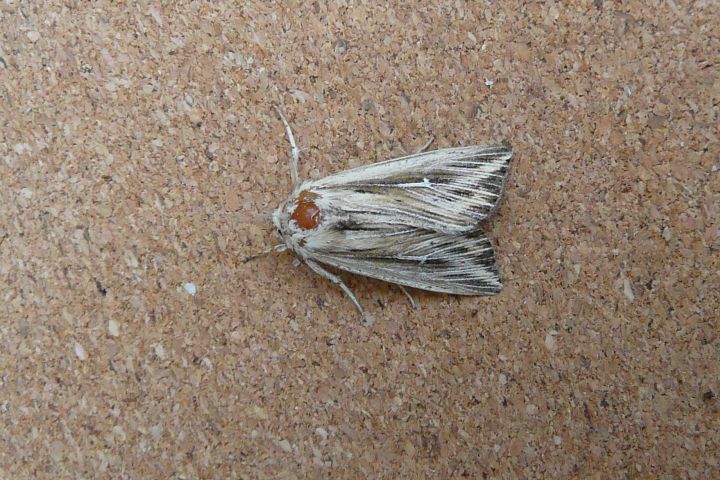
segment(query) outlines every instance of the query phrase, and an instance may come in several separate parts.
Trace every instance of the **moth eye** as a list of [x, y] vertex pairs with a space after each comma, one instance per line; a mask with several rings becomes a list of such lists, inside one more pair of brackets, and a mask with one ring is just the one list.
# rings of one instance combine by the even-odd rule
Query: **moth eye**
[[304, 230], [308, 230], [316, 228], [320, 222], [320, 208], [312, 201], [302, 201], [297, 206], [290, 218], [295, 221], [300, 228]]

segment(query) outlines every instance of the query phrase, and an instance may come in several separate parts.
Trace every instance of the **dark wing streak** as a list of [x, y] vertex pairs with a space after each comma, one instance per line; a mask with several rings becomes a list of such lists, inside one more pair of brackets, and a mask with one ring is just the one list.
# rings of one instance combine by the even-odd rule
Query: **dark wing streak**
[[[476, 201], [471, 195], [476, 194], [481, 200], [483, 196], [494, 197], [500, 197], [497, 193], [484, 189], [483, 194], [478, 195], [481, 186], [464, 182], [439, 184], [431, 182], [428, 184], [388, 184], [384, 185], [380, 184], [365, 184], [359, 185], [355, 184], [351, 185], [354, 188], [368, 189], [372, 188], [380, 190], [381, 188], [388, 189], [398, 189], [424, 202], [428, 201], [428, 195], [426, 191], [433, 192], [433, 201], [443, 200], [447, 197], [459, 201], [477, 203], [484, 207], [490, 207], [494, 205], [494, 202], [485, 202]], [[468, 192], [468, 195], [460, 195], [451, 191], [452, 190]], [[371, 193], [382, 194], [382, 191]], [[439, 188], [440, 185], [446, 189]]]
[[[492, 206], [493, 204], [489, 202], [481, 202], [480, 198], [476, 199], [469, 196], [464, 196], [456, 194], [448, 190], [445, 191], [430, 187], [429, 190], [437, 193], [437, 197], [433, 199], [436, 203], [440, 201], [444, 204], [448, 204], [448, 208], [452, 208], [453, 204], [450, 200], [452, 199], [462, 203], [467, 203], [471, 205], [478, 204], [481, 206]], [[421, 191], [410, 190], [408, 193], [420, 200], [427, 200], [427, 195]], [[450, 186], [454, 189], [454, 185]]]
[[367, 205], [362, 209], [348, 208], [343, 209], [345, 212], [365, 214], [371, 212], [384, 214], [388, 216], [387, 224], [405, 225], [401, 219], [403, 216], [434, 223], [439, 220], [442, 221], [442, 217], [438, 218], [433, 218], [433, 216], [438, 217], [437, 213], [432, 216], [428, 215], [423, 215], [412, 211], [391, 207], [387, 207], [376, 205]]

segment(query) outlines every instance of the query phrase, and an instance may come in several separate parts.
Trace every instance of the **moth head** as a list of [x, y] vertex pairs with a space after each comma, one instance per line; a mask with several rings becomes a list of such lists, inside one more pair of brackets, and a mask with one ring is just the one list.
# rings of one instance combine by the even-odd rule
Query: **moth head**
[[288, 220], [287, 207], [287, 200], [278, 206], [273, 213], [273, 224], [275, 236], [282, 240], [286, 240], [286, 236], [288, 235], [288, 225], [287, 218]]
[[278, 238], [283, 239], [283, 231], [284, 229], [282, 220], [286, 202], [282, 202], [278, 208], [272, 213], [272, 221], [274, 228], [274, 233]]

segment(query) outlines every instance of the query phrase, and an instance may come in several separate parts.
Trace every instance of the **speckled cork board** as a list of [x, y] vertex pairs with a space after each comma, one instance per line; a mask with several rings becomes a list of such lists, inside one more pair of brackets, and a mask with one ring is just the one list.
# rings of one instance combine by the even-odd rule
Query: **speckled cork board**
[[[720, 132], [720, 16], [715, 1], [460, 2], [209, 2], [3, 1], [0, 9], [0, 478], [539, 478], [710, 478], [720, 472]], [[243, 258], [275, 244], [268, 215], [290, 190], [287, 141], [272, 104], [283, 107], [303, 148], [300, 175], [312, 178], [415, 150], [434, 134], [436, 148], [508, 140], [516, 154], [504, 202], [490, 225], [506, 289], [494, 298], [466, 298], [416, 292], [421, 308], [414, 312], [396, 287], [350, 275], [343, 276], [376, 320], [367, 326], [341, 291], [282, 253], [243, 264]]]

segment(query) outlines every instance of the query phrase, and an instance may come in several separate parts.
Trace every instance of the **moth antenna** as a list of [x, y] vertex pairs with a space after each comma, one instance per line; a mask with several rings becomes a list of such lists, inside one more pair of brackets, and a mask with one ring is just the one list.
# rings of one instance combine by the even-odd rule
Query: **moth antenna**
[[284, 252], [288, 247], [284, 244], [280, 244], [259, 253], [248, 256], [243, 259], [243, 263], [247, 263], [255, 259], [269, 254], [275, 252]]
[[291, 159], [290, 168], [291, 178], [294, 189], [299, 184], [298, 165], [300, 150], [297, 145], [289, 123], [283, 113], [277, 106], [273, 105], [273, 107], [279, 115], [285, 127], [287, 137], [291, 146]]

